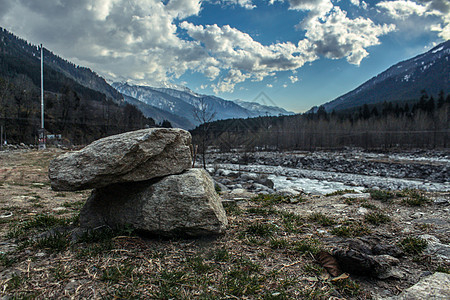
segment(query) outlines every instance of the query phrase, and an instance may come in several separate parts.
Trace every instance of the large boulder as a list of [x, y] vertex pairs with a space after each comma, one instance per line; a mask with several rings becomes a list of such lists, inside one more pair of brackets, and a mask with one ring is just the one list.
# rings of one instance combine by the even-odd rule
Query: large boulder
[[190, 150], [191, 136], [189, 132], [179, 129], [152, 128], [129, 132], [104, 138], [96, 141], [79, 151], [65, 153], [52, 161], [49, 167], [49, 176], [53, 190], [69, 191], [103, 187], [115, 183], [143, 181], [158, 177], [180, 173], [191, 167], [191, 154]]
[[80, 223], [83, 228], [94, 228], [106, 225], [112, 228], [118, 228], [126, 226], [130, 226], [140, 232], [166, 236], [191, 236], [212, 235], [222, 233], [227, 225], [227, 218], [220, 199], [215, 191], [213, 181], [207, 172], [202, 169], [191, 169], [181, 174], [168, 176], [164, 178], [145, 182], [117, 184], [95, 190], [87, 201], [80, 214]]

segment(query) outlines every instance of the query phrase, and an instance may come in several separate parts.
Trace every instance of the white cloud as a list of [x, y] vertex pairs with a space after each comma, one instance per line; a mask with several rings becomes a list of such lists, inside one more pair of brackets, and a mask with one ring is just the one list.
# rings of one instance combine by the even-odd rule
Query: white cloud
[[272, 88], [274, 86], [271, 84], [267, 84], [265, 85], [269, 88]]
[[419, 16], [424, 18], [431, 17], [429, 21], [421, 20], [424, 25], [415, 23], [417, 30], [426, 30], [437, 31], [439, 36], [445, 40], [450, 39], [450, 3], [446, 0], [423, 0], [418, 2], [409, 0], [396, 0], [394, 1], [384, 1], [377, 4], [378, 7], [386, 11], [394, 20], [405, 21], [413, 16]]
[[353, 19], [348, 18], [345, 11], [336, 6], [327, 14], [321, 17], [314, 17], [301, 24], [301, 28], [307, 31], [305, 36], [309, 46], [315, 54], [334, 59], [346, 58], [349, 63], [359, 65], [362, 59], [368, 55], [366, 48], [380, 43], [378, 37], [388, 33], [395, 29], [395, 25], [377, 25], [371, 19], [360, 17]]
[[293, 83], [297, 82], [299, 80], [297, 76], [289, 76], [290, 81]]
[[180, 27], [185, 30], [190, 37], [202, 45], [207, 53], [216, 61], [220, 63], [220, 68], [230, 70], [227, 76], [219, 81], [215, 86], [217, 91], [224, 92], [229, 92], [234, 89], [234, 85], [248, 79], [255, 81], [261, 81], [266, 77], [272, 75], [277, 71], [295, 70], [303, 65], [308, 58], [301, 53], [299, 47], [291, 43], [279, 43], [265, 46], [255, 40], [249, 35], [227, 25], [220, 27], [216, 25], [196, 25], [185, 21], [181, 23]]
[[378, 3], [377, 7], [385, 9], [389, 15], [395, 19], [405, 19], [411, 15], [416, 14], [420, 16], [426, 12], [426, 6], [420, 5], [415, 2], [407, 0], [397, 0], [395, 1], [386, 1]]
[[[201, 73], [212, 82], [209, 86], [216, 92], [229, 92], [234, 90], [236, 85], [245, 81], [261, 81], [265, 78], [275, 76], [278, 71], [294, 71], [322, 56], [333, 59], [345, 58], [349, 63], [358, 64], [369, 54], [367, 48], [380, 43], [379, 37], [394, 30], [394, 25], [377, 24], [367, 17], [350, 17], [338, 6], [340, 1], [324, 0], [286, 0], [290, 9], [306, 12], [306, 16], [298, 26], [306, 36], [297, 42], [277, 42], [262, 44], [248, 34], [228, 25], [196, 25], [188, 18], [201, 14], [203, 0], [48, 0], [44, 1], [28, 0], [0, 0], [0, 25], [35, 44], [43, 43], [49, 49], [76, 63], [88, 66], [98, 72], [116, 80], [126, 79], [136, 83], [151, 84], [178, 78], [188, 71]], [[426, 30], [435, 31], [445, 39], [450, 38], [449, 2], [445, 0], [423, 0], [417, 3], [410, 0], [381, 1], [377, 7], [398, 22], [410, 15], [433, 18], [440, 21], [429, 26]], [[250, 10], [256, 7], [253, 0], [213, 0], [222, 5], [235, 5]], [[366, 2], [358, 0], [349, 0], [363, 9], [367, 6]], [[289, 80], [294, 84], [299, 78], [290, 75]], [[285, 0], [268, 0], [272, 3]]]
[[214, 93], [230, 92], [230, 93], [234, 91], [234, 88], [237, 83], [239, 83], [243, 82], [251, 76], [247, 74], [243, 74], [240, 70], [236, 70], [234, 69], [229, 71], [226, 77], [220, 80], [217, 84], [212, 85]]
[[333, 7], [331, 0], [289, 0], [290, 8], [290, 9], [306, 11], [311, 11], [315, 15], [323, 15], [331, 10]]
[[[0, 12], [0, 26], [4, 27], [36, 44], [43, 42], [47, 48], [79, 64], [87, 65], [101, 74], [108, 74], [116, 79], [129, 79], [146, 83], [152, 83], [166, 80], [171, 77], [179, 76], [189, 69], [198, 67], [207, 56], [199, 45], [194, 42], [182, 40], [178, 36], [175, 20], [198, 14], [201, 8], [201, 0], [171, 0], [165, 5], [159, 0], [138, 1], [134, 0], [81, 0], [75, 1], [49, 0], [45, 1], [25, 0], [2, 0], [9, 9], [3, 16]], [[213, 76], [215, 70], [209, 69], [204, 71]]]
[[223, 0], [219, 1], [223, 4], [228, 5], [235, 5], [240, 6], [246, 9], [252, 9], [256, 8], [256, 4], [255, 6], [252, 2], [252, 0]]
[[287, 84], [283, 84], [282, 86], [283, 88], [287, 88], [288, 85]]

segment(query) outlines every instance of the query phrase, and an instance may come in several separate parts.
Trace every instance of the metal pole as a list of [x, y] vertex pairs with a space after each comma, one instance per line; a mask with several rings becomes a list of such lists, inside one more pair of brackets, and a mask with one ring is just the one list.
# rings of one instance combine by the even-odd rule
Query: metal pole
[[43, 78], [43, 46], [41, 43], [41, 129], [44, 129], [44, 95]]
[[43, 51], [43, 45], [41, 44], [41, 94], [41, 127], [39, 135], [39, 149], [42, 150], [46, 148], [45, 142], [45, 138], [44, 119], [44, 82], [43, 71], [44, 63], [43, 65], [44, 60]]

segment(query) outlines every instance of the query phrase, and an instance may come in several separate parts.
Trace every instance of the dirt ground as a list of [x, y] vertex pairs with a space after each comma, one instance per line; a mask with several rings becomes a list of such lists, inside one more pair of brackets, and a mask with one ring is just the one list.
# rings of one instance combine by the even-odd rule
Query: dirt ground
[[[77, 229], [78, 213], [91, 191], [73, 192], [56, 192], [51, 190], [47, 172], [49, 161], [63, 151], [51, 149], [44, 151], [25, 150], [0, 153], [0, 295], [5, 299], [99, 299], [107, 298], [144, 299], [375, 299], [397, 295], [423, 277], [436, 271], [449, 272], [450, 260], [413, 244], [411, 249], [405, 242], [425, 234], [434, 236], [447, 246], [450, 241], [450, 210], [448, 193], [424, 193], [417, 191], [378, 192], [364, 198], [344, 196], [348, 191], [325, 196], [302, 195], [298, 197], [259, 196], [250, 194], [221, 193], [229, 220], [229, 227], [223, 236], [200, 239], [167, 239], [137, 236], [130, 228], [114, 229], [103, 228], [94, 232], [80, 233]], [[395, 276], [380, 280], [374, 274], [356, 275], [349, 272], [334, 278], [324, 267], [324, 263], [316, 259], [321, 251], [332, 252], [335, 248], [346, 249], [356, 242], [360, 244], [395, 247], [401, 251], [393, 267]]]

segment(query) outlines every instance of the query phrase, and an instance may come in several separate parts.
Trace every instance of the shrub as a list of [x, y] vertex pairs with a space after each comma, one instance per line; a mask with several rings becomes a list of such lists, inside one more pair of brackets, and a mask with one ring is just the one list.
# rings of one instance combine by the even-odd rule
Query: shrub
[[369, 190], [369, 192], [371, 196], [372, 199], [377, 200], [384, 202], [387, 202], [393, 198], [394, 198], [394, 194], [393, 193], [389, 191], [379, 190]]
[[418, 255], [420, 254], [426, 249], [427, 245], [427, 241], [421, 238], [412, 237], [408, 237], [403, 239], [399, 242], [399, 243], [400, 248], [402, 248], [404, 252], [410, 254], [414, 255]]
[[330, 226], [336, 224], [336, 222], [325, 215], [321, 213], [312, 213], [309, 217], [309, 219], [323, 226]]
[[373, 212], [365, 215], [365, 221], [376, 226], [387, 223], [391, 221], [390, 217], [382, 213], [378, 212]]

